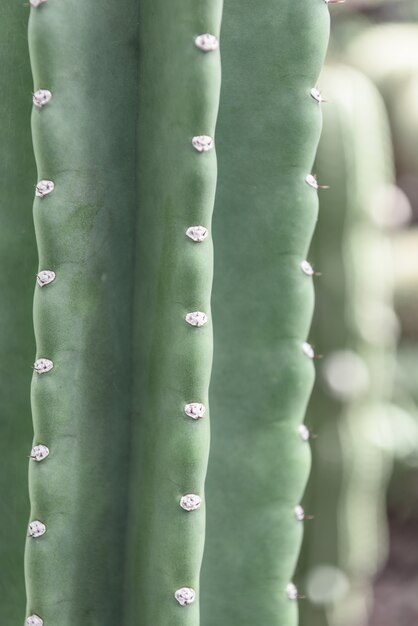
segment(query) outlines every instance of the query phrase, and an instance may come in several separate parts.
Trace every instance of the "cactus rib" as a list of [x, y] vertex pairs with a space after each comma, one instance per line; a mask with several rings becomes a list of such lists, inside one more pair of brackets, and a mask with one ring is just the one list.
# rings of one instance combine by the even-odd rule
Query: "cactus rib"
[[321, 105], [309, 95], [317, 81], [328, 43], [329, 15], [324, 0], [281, 3], [271, 0], [256, 5], [249, 0], [232, 0], [224, 5], [222, 59], [223, 85], [217, 135], [219, 174], [214, 219], [215, 272], [213, 292], [214, 362], [210, 396], [212, 420], [212, 441], [207, 483], [208, 521], [202, 581], [204, 626], [296, 624], [298, 591], [291, 582], [304, 527], [294, 516], [306, 482], [309, 466], [309, 448], [297, 431], [304, 415], [314, 376], [311, 347], [303, 346], [310, 327], [313, 308], [312, 278], [301, 271], [300, 263], [305, 260], [317, 215], [317, 192], [304, 182], [312, 168], [321, 128]]
[[47, 1], [30, 9], [29, 42], [35, 94], [47, 89], [52, 97], [40, 107], [34, 100], [32, 115], [32, 134], [38, 173], [34, 217], [39, 256], [39, 272], [54, 271], [55, 279], [45, 286], [35, 285], [34, 321], [38, 358], [51, 360], [54, 368], [32, 376], [32, 402], [35, 443], [47, 446], [50, 455], [39, 463], [30, 462], [31, 522], [38, 521], [47, 527], [43, 535], [27, 539], [26, 554], [27, 610], [28, 620], [42, 620], [46, 624], [103, 626], [120, 623], [123, 610], [123, 570], [128, 468], [127, 457], [130, 423], [130, 370], [131, 306], [131, 298], [134, 218], [136, 209], [136, 166], [137, 2], [126, 0], [122, 11], [117, 3], [107, 0], [99, 4], [75, 0], [69, 3]]
[[0, 119], [2, 123], [0, 150], [0, 179], [1, 183], [0, 208], [0, 289], [2, 294], [0, 312], [1, 359], [0, 364], [0, 393], [2, 433], [0, 439], [0, 455], [2, 466], [0, 477], [1, 506], [0, 514], [4, 530], [0, 544], [0, 577], [1, 619], [6, 625], [23, 623], [25, 586], [22, 564], [29, 505], [27, 485], [27, 458], [30, 453], [32, 434], [28, 388], [31, 375], [30, 364], [33, 358], [34, 344], [31, 310], [34, 277], [36, 272], [36, 250], [31, 212], [27, 210], [32, 200], [33, 185], [36, 181], [36, 170], [32, 152], [30, 131], [31, 81], [26, 35], [28, 13], [20, 2], [2, 3], [0, 25], [0, 51], [2, 62], [0, 77]]

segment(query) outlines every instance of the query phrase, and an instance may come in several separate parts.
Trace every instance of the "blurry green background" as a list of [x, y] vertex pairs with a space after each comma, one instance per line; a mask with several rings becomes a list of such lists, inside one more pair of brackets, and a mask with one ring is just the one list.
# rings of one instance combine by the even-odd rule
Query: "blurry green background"
[[305, 521], [305, 537], [296, 578], [299, 590], [307, 597], [300, 603], [301, 626], [417, 626], [418, 620], [418, 0], [346, 0], [345, 4], [331, 6], [332, 29], [327, 65], [318, 85], [323, 97], [324, 130], [315, 167], [319, 182], [332, 188], [320, 194], [320, 216], [309, 259], [322, 275], [316, 277], [316, 311], [312, 331], [313, 344], [323, 357], [317, 364], [317, 379], [306, 422], [318, 436], [312, 443], [312, 473], [303, 504], [314, 519]]

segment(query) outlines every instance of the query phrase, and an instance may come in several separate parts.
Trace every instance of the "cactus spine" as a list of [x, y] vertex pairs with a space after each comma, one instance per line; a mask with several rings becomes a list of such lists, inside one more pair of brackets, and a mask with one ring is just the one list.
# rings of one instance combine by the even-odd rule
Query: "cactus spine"
[[214, 218], [215, 273], [213, 290], [214, 362], [210, 396], [212, 423], [211, 448], [207, 484], [207, 534], [202, 576], [203, 613], [206, 626], [297, 624], [297, 591], [291, 582], [304, 526], [294, 515], [307, 479], [310, 458], [308, 445], [298, 434], [314, 378], [311, 347], [305, 344], [313, 310], [313, 280], [300, 269], [308, 250], [317, 215], [318, 194], [305, 180], [311, 173], [321, 127], [320, 105], [310, 93], [318, 78], [328, 40], [329, 18], [325, 2], [279, 3], [269, 0], [259, 5], [231, 0], [225, 4], [222, 31], [222, 68], [223, 84], [217, 132], [219, 172]]
[[[390, 396], [392, 362], [391, 355], [396, 327], [391, 306], [391, 253], [387, 238], [379, 225], [378, 213], [383, 207], [378, 200], [393, 178], [388, 126], [382, 101], [372, 84], [361, 74], [342, 66], [327, 67], [323, 83], [333, 105], [326, 111], [324, 129], [316, 165], [318, 173], [328, 172], [331, 192], [323, 201], [321, 217], [314, 241], [313, 256], [318, 267], [331, 268], [322, 276], [318, 289], [314, 336], [326, 349], [311, 407], [317, 420], [314, 426], [319, 436], [313, 462], [314, 467], [306, 499], [315, 518], [305, 537], [301, 564], [309, 595], [316, 607], [307, 603], [303, 610], [301, 625], [328, 624], [334, 626], [362, 625], [367, 623], [372, 579], [386, 555], [385, 492], [390, 460], [379, 444], [379, 425], [386, 418], [383, 404]], [[332, 223], [334, 227], [332, 238], [329, 227]]]
[[2, 6], [0, 25], [0, 50], [2, 61], [0, 76], [0, 118], [2, 126], [0, 149], [0, 288], [1, 292], [0, 319], [1, 352], [0, 371], [1, 435], [0, 440], [0, 455], [2, 467], [0, 474], [1, 507], [0, 512], [3, 528], [0, 544], [0, 620], [6, 624], [22, 624], [25, 611], [23, 601], [25, 593], [23, 567], [24, 540], [29, 512], [29, 499], [27, 485], [27, 458], [31, 450], [32, 429], [28, 388], [31, 376], [30, 365], [34, 348], [32, 313], [33, 284], [36, 271], [36, 249], [30, 205], [36, 177], [35, 165], [32, 153], [30, 132], [31, 82], [26, 35], [27, 23], [27, 12], [22, 4], [9, 1]]

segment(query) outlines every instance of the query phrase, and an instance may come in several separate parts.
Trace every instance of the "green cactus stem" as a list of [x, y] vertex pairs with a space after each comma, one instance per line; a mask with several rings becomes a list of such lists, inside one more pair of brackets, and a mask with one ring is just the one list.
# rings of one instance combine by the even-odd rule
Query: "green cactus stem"
[[6, 624], [21, 624], [24, 617], [25, 585], [23, 567], [24, 540], [29, 512], [29, 498], [27, 484], [27, 458], [31, 451], [32, 430], [29, 395], [28, 391], [31, 377], [30, 365], [34, 349], [32, 314], [33, 287], [36, 273], [36, 249], [30, 208], [36, 173], [31, 144], [30, 125], [31, 93], [32, 88], [26, 34], [28, 12], [20, 2], [5, 2], [1, 8], [0, 31], [0, 51], [2, 62], [0, 77], [0, 117], [2, 129], [0, 147], [0, 284], [1, 294], [0, 317], [0, 344], [1, 348], [0, 375], [1, 428], [0, 451], [2, 469], [0, 473], [1, 517], [4, 529], [0, 543], [0, 607], [1, 621]]
[[386, 102], [393, 102], [397, 97], [398, 90], [404, 81], [409, 79], [412, 73], [416, 73], [417, 69], [415, 60], [418, 53], [418, 26], [413, 23], [388, 23], [376, 25], [372, 28], [365, 29], [362, 33], [353, 39], [347, 50], [347, 60], [364, 73], [375, 83], [382, 92]]
[[43, 275], [47, 284], [37, 286], [34, 303], [34, 320], [37, 349], [32, 385], [32, 402], [35, 444], [48, 446], [49, 457], [30, 465], [30, 493], [32, 508], [26, 550], [27, 610], [28, 624], [102, 626], [120, 624], [123, 611], [124, 555], [127, 509], [128, 457], [131, 404], [131, 294], [133, 278], [133, 234], [137, 202], [136, 185], [137, 2], [126, 0], [122, 12], [118, 3], [109, 0], [99, 3], [76, 0], [70, 3], [50, 1], [31, 8], [29, 35], [34, 90], [48, 90], [53, 97], [39, 97], [44, 106], [34, 106], [32, 116], [33, 141], [38, 171], [38, 182], [33, 210], [39, 255], [39, 271], [55, 272]]
[[382, 205], [376, 200], [393, 181], [392, 160], [387, 119], [382, 101], [377, 91], [366, 77], [344, 66], [329, 66], [320, 82], [332, 102], [324, 117], [324, 130], [315, 164], [318, 175], [328, 174], [331, 190], [324, 200], [312, 252], [316, 267], [324, 270], [317, 291], [317, 305], [312, 335], [325, 349], [309, 413], [313, 414], [313, 426], [318, 435], [313, 457], [313, 470], [305, 499], [306, 507], [316, 517], [306, 532], [298, 576], [305, 583], [309, 600], [302, 608], [301, 626], [327, 625], [331, 626], [366, 625], [371, 602], [371, 582], [386, 556], [385, 492], [390, 464], [389, 454], [379, 440], [379, 427], [386, 424], [386, 409], [384, 405], [390, 398], [393, 364], [392, 353], [396, 332], [396, 320], [391, 306], [392, 274], [391, 248], [378, 215]]
[[291, 582], [303, 531], [300, 509], [295, 512], [304, 489], [310, 465], [309, 445], [298, 434], [314, 379], [313, 350], [306, 342], [313, 310], [313, 290], [310, 266], [304, 263], [317, 217], [318, 195], [311, 172], [321, 128], [321, 98], [315, 87], [326, 50], [329, 25], [328, 9], [323, 1], [283, 2], [231, 2], [225, 3], [222, 30], [222, 91], [217, 133], [219, 172], [214, 218], [215, 271], [213, 291], [214, 363], [210, 395], [212, 426], [211, 447], [207, 484], [207, 533], [202, 575], [202, 601], [205, 626], [296, 625], [298, 592]]
[[214, 140], [220, 90], [220, 55], [218, 45], [223, 1], [156, 0], [151, 4], [143, 3], [139, 36], [142, 50], [153, 50], [152, 54], [144, 53], [140, 64], [139, 121], [139, 207], [135, 285], [135, 337], [133, 465], [128, 561], [130, 594], [128, 624], [171, 626], [190, 626], [199, 624], [199, 579], [205, 534], [205, 508], [204, 485], [209, 449], [209, 414], [208, 391], [212, 361], [212, 324], [210, 302], [213, 268], [211, 221], [215, 195], [217, 168]]

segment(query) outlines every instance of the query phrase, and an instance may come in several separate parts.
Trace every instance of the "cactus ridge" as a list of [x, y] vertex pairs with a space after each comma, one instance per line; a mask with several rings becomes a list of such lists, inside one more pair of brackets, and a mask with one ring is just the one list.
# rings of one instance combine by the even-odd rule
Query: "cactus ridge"
[[299, 433], [314, 378], [314, 364], [302, 348], [309, 332], [313, 307], [312, 276], [301, 272], [317, 217], [318, 193], [304, 181], [311, 172], [321, 128], [321, 104], [310, 95], [320, 73], [328, 41], [329, 15], [324, 0], [283, 3], [232, 0], [225, 4], [222, 25], [222, 90], [217, 132], [219, 171], [214, 216], [215, 273], [212, 299], [214, 332], [214, 362], [210, 393], [212, 440], [207, 482], [207, 531], [202, 573], [202, 606], [205, 626], [253, 626], [257, 623], [273, 625], [297, 623], [297, 599], [301, 595], [291, 582], [304, 526], [294, 515], [307, 479], [310, 461], [309, 446]]
[[[143, 3], [140, 39], [143, 49], [150, 49], [157, 40], [159, 44], [152, 57], [144, 55], [140, 65], [139, 122], [138, 132], [139, 158], [139, 212], [137, 241], [134, 349], [137, 355], [135, 366], [133, 458], [131, 532], [127, 535], [130, 547], [129, 576], [135, 592], [130, 595], [129, 624], [139, 615], [139, 624], [191, 626], [199, 623], [199, 580], [205, 532], [205, 501], [204, 488], [209, 446], [209, 407], [208, 394], [213, 346], [210, 302], [213, 268], [213, 254], [211, 226], [217, 175], [215, 132], [220, 90], [220, 54], [219, 47], [222, 1], [203, 2], [175, 0], [169, 3], [158, 0], [151, 5]], [[204, 50], [197, 42], [202, 34], [211, 34], [204, 40], [217, 43]], [[185, 510], [181, 503], [187, 494], [192, 494], [192, 507]], [[193, 505], [197, 495], [201, 502], [197, 509]]]
[[123, 12], [116, 2], [57, 2], [49, 1], [30, 8], [29, 39], [34, 94], [47, 89], [52, 95], [41, 107], [33, 101], [32, 134], [39, 179], [33, 209], [39, 257], [39, 272], [54, 272], [54, 280], [42, 285], [36, 283], [33, 309], [36, 340], [36, 359], [48, 359], [54, 366], [37, 368], [33, 375], [31, 393], [34, 428], [34, 446], [45, 445], [49, 450], [48, 456], [38, 462], [30, 461], [29, 480], [31, 507], [30, 522], [38, 521], [47, 527], [41, 536], [28, 536], [26, 550], [27, 616], [33, 623], [94, 626], [121, 623], [124, 607], [124, 548], [127, 506], [128, 458], [131, 404], [131, 307], [121, 303], [131, 302], [134, 231], [137, 195], [136, 187], [137, 1], [125, 0]]
[[0, 334], [1, 340], [0, 381], [1, 421], [0, 454], [2, 469], [0, 476], [0, 490], [1, 496], [0, 515], [4, 529], [0, 543], [0, 615], [3, 624], [22, 624], [24, 616], [25, 584], [22, 565], [29, 504], [26, 460], [30, 453], [32, 436], [32, 427], [28, 389], [31, 377], [30, 363], [33, 359], [34, 339], [31, 309], [34, 277], [36, 272], [36, 250], [30, 206], [36, 177], [30, 130], [31, 91], [32, 87], [26, 36], [28, 12], [20, 2], [7, 2], [1, 6], [0, 33], [0, 51], [2, 62], [0, 77], [0, 117], [2, 124], [0, 148], [0, 182], [1, 186], [0, 205], [0, 291], [2, 295], [0, 309]]

